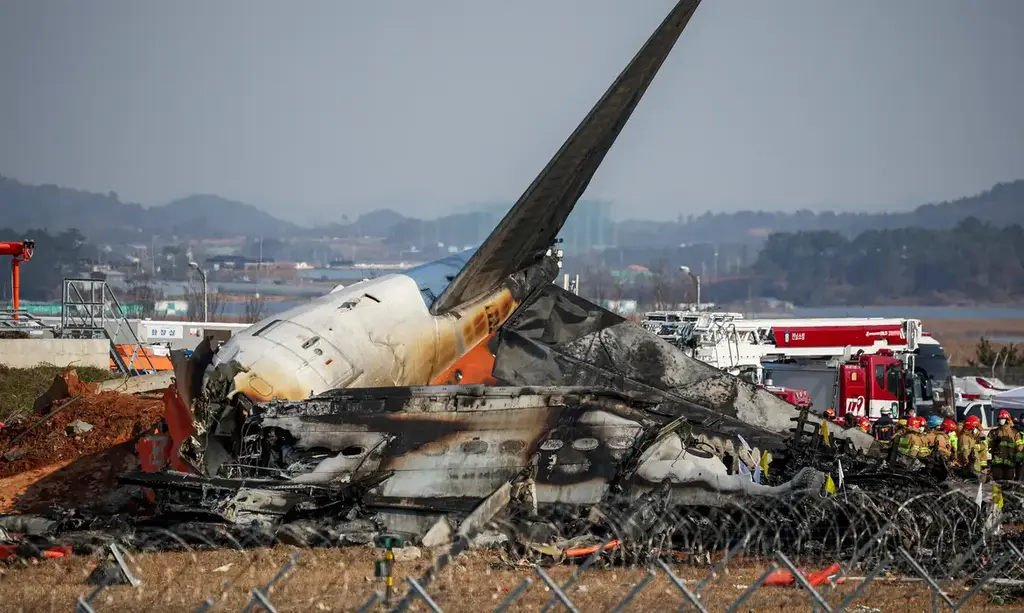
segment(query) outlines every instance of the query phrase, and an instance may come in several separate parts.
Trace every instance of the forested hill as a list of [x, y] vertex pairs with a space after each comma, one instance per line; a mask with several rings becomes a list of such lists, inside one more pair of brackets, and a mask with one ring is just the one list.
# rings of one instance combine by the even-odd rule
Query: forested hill
[[911, 211], [886, 213], [822, 212], [803, 210], [790, 213], [751, 211], [717, 214], [707, 213], [682, 219], [674, 223], [655, 222], [646, 220], [629, 220], [618, 223], [619, 242], [625, 244], [642, 244], [650, 246], [668, 246], [682, 242], [707, 242], [711, 236], [720, 242], [759, 242], [772, 233], [823, 230], [838, 232], [849, 238], [867, 231], [914, 227], [926, 229], [949, 229], [970, 216], [997, 226], [1024, 224], [1024, 179], [1011, 182], [1000, 183], [979, 194], [939, 203], [921, 205]]
[[[33, 228], [56, 232], [77, 229], [91, 242], [122, 242], [150, 236], [203, 238], [245, 235], [275, 237], [303, 235], [372, 236], [389, 239], [394, 244], [418, 244], [429, 238], [457, 245], [475, 243], [485, 236], [507, 210], [507, 206], [497, 206], [487, 210], [424, 220], [408, 217], [391, 210], [372, 211], [350, 222], [344, 211], [339, 209], [337, 222], [306, 230], [245, 203], [230, 200], [214, 195], [193, 195], [161, 206], [149, 207], [123, 202], [116, 193], [101, 194], [51, 185], [29, 185], [0, 175], [0, 205], [5, 215], [3, 223], [18, 232]], [[922, 205], [911, 211], [878, 214], [799, 211], [792, 213], [753, 211], [724, 214], [707, 213], [675, 221], [629, 220], [618, 222], [609, 231], [619, 246], [670, 247], [685, 243], [713, 241], [758, 244], [774, 232], [829, 230], [851, 237], [866, 231], [911, 227], [930, 229], [948, 229], [969, 216], [999, 226], [1024, 222], [1024, 179], [997, 185], [977, 195], [946, 202]], [[665, 203], [666, 210], [685, 206], [692, 210], [695, 203]], [[614, 203], [617, 210], [629, 210], [626, 202]]]
[[851, 239], [835, 231], [810, 231], [774, 234], [767, 239], [754, 266], [754, 272], [762, 277], [760, 293], [790, 300], [801, 305], [883, 304], [897, 302], [912, 304], [989, 303], [1020, 302], [1024, 297], [1024, 227], [1017, 225], [999, 227], [970, 218], [947, 230], [912, 228], [867, 231]]
[[189, 196], [161, 206], [145, 207], [138, 204], [122, 202], [116, 193], [101, 194], [51, 185], [29, 185], [0, 175], [0, 209], [4, 214], [3, 224], [21, 233], [29, 229], [44, 229], [54, 234], [76, 228], [92, 242], [123, 242], [156, 235], [164, 237], [181, 236], [196, 238], [254, 235], [281, 236], [298, 230], [297, 226], [276, 218], [254, 206], [213, 195]]

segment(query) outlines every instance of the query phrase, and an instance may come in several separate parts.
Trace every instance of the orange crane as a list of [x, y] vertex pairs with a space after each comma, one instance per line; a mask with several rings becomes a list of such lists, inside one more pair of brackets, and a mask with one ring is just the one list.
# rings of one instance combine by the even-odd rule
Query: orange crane
[[20, 288], [20, 263], [29, 261], [33, 255], [34, 249], [34, 241], [30, 240], [25, 240], [20, 242], [0, 242], [0, 255], [5, 255], [12, 256], [12, 286], [13, 318], [18, 320], [19, 316], [18, 312], [20, 304], [19, 298]]

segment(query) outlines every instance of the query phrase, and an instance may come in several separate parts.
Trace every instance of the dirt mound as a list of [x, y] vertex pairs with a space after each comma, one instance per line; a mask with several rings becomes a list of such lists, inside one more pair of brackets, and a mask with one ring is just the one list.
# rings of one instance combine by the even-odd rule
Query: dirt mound
[[[156, 399], [145, 399], [113, 392], [103, 392], [59, 401], [53, 408], [66, 407], [36, 427], [37, 419], [0, 429], [0, 479], [94, 454], [133, 439], [153, 425], [162, 413], [162, 402]], [[89, 430], [76, 433], [71, 425], [80, 422], [92, 426]]]
[[[0, 365], [0, 422], [6, 422], [9, 427], [13, 422], [30, 421], [34, 406], [38, 411], [37, 398], [55, 385], [55, 378], [65, 377], [64, 386], [78, 389], [76, 385], [105, 381], [119, 376], [108, 369], [88, 368], [69, 369], [52, 366], [39, 366], [32, 368], [12, 368]], [[48, 399], [52, 402], [56, 397]]]

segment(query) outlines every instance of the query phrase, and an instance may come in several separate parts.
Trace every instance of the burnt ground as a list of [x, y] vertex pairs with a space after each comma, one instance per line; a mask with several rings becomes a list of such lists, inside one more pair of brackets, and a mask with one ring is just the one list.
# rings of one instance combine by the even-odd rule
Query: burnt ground
[[[381, 551], [363, 547], [327, 550], [303, 550], [281, 547], [243, 553], [231, 551], [138, 554], [130, 562], [144, 583], [138, 588], [123, 586], [108, 588], [92, 603], [97, 611], [192, 611], [208, 596], [217, 600], [212, 611], [238, 611], [247, 603], [252, 588], [264, 585], [295, 551], [302, 553], [295, 568], [270, 595], [277, 611], [355, 611], [381, 584], [373, 576], [373, 562]], [[527, 576], [535, 580], [509, 611], [539, 611], [551, 594], [531, 568], [511, 568], [493, 551], [477, 551], [463, 556], [441, 573], [439, 581], [427, 591], [444, 611], [474, 613], [494, 610]], [[0, 569], [0, 612], [69, 610], [76, 598], [87, 594], [91, 588], [83, 583], [97, 559], [69, 558]], [[584, 572], [582, 581], [567, 593], [579, 611], [610, 611], [646, 574], [646, 570], [592, 568]], [[847, 610], [866, 613], [915, 612], [930, 610], [931, 595], [921, 581], [895, 581], [891, 578], [872, 584]], [[767, 567], [767, 562], [740, 561], [703, 590], [703, 604], [711, 611], [725, 610]], [[794, 587], [762, 587], [741, 607], [741, 611], [768, 611], [809, 610], [810, 595]], [[660, 573], [630, 605], [629, 611], [676, 611], [683, 602], [681, 593]], [[396, 586], [403, 593], [406, 575], [419, 578], [429, 566], [431, 553], [426, 550], [420, 559], [396, 563]], [[1020, 611], [1021, 601], [999, 603], [1000, 599], [984, 593], [976, 595], [964, 611]], [[672, 570], [684, 579], [701, 580], [708, 569], [691, 566], [676, 566]], [[828, 599], [834, 605], [859, 585], [857, 580], [839, 586]], [[575, 567], [563, 564], [546, 570], [556, 581], [565, 582]], [[965, 593], [965, 586], [957, 583], [949, 588], [954, 601]], [[420, 602], [412, 611], [428, 611]]]

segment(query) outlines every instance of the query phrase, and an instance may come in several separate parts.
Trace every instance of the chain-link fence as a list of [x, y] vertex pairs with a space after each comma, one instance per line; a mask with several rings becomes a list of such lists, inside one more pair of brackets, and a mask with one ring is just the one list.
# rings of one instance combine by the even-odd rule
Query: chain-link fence
[[825, 611], [1024, 610], [1023, 487], [968, 484], [945, 491], [910, 493], [910, 488], [871, 493], [857, 486], [841, 485], [834, 494], [806, 492], [757, 500], [707, 498], [706, 504], [682, 506], [665, 491], [588, 508], [552, 507], [537, 514], [502, 516], [479, 533], [433, 549], [392, 541], [390, 553], [374, 546], [383, 544], [375, 517], [350, 517], [334, 523], [301, 524], [303, 548], [295, 547], [297, 530], [270, 532], [191, 522], [168, 527], [135, 528], [118, 533], [85, 531], [77, 536], [79, 553], [94, 547], [96, 554], [9, 568], [0, 579], [0, 610], [153, 611], [554, 611], [694, 610], [701, 611], [746, 611], [794, 607]]

